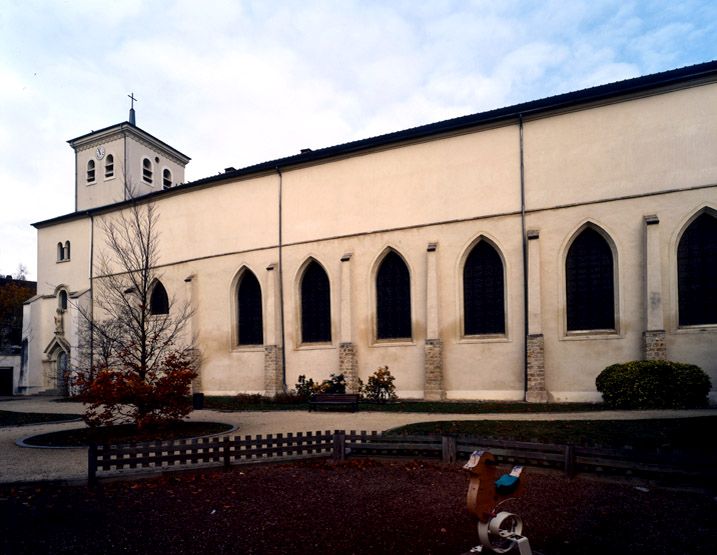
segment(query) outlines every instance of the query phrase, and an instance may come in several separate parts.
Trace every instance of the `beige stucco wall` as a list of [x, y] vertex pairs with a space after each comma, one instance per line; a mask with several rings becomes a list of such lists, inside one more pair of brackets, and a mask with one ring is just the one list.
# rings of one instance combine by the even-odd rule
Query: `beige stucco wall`
[[[37, 293], [41, 295], [54, 294], [58, 286], [65, 285], [69, 291], [75, 291], [89, 287], [89, 264], [91, 229], [89, 218], [82, 218], [77, 220], [59, 223], [52, 226], [44, 227], [38, 230], [38, 274]], [[69, 239], [71, 248], [70, 260], [58, 261], [57, 252], [57, 243], [65, 244]]]
[[[138, 196], [161, 190], [163, 186], [163, 168], [171, 170], [173, 184], [184, 182], [184, 167], [160, 149], [145, 141], [141, 140], [134, 135], [128, 134], [126, 139], [127, 149], [127, 183], [131, 185], [133, 194]], [[143, 161], [146, 157], [152, 163], [152, 183], [145, 182], [143, 178]]]
[[527, 122], [525, 128], [525, 157], [526, 203], [529, 210], [660, 191], [693, 187], [717, 183], [717, 109], [717, 83], [658, 95], [586, 109]]
[[[422, 397], [424, 389], [424, 347], [427, 339], [440, 339], [443, 347], [443, 386], [448, 398], [523, 399], [525, 322], [522, 225], [520, 211], [520, 133], [516, 123], [373, 152], [266, 175], [165, 195], [156, 200], [161, 247], [158, 273], [169, 295], [196, 307], [190, 328], [202, 352], [201, 389], [206, 393], [263, 392], [264, 386], [264, 348], [236, 346], [236, 278], [244, 267], [253, 271], [262, 287], [266, 344], [280, 343], [279, 326], [267, 316], [280, 304], [268, 292], [277, 270], [266, 270], [281, 262], [283, 275], [286, 381], [291, 389], [301, 373], [320, 381], [339, 369], [339, 343], [348, 339], [354, 344], [363, 381], [380, 366], [389, 366], [402, 397]], [[533, 245], [539, 250], [540, 310], [537, 315], [545, 344], [545, 380], [551, 400], [600, 400], [593, 380], [607, 364], [642, 358], [642, 333], [646, 330], [644, 216], [658, 216], [659, 272], [668, 358], [701, 365], [717, 385], [717, 325], [685, 330], [677, 326], [676, 248], [679, 237], [691, 217], [706, 206], [717, 210], [717, 113], [717, 85], [708, 85], [526, 121], [524, 132], [526, 204], [525, 228], [540, 233]], [[598, 227], [615, 249], [616, 331], [604, 334], [567, 334], [565, 319], [565, 255], [573, 236], [586, 224]], [[478, 239], [491, 241], [504, 260], [506, 333], [498, 337], [462, 337], [462, 268], [466, 255]], [[382, 342], [375, 339], [375, 274], [379, 260], [390, 247], [405, 259], [411, 276], [413, 335], [410, 341]], [[77, 291], [87, 282], [89, 225], [86, 219], [39, 230], [40, 287], [52, 293], [50, 284], [68, 283]], [[327, 271], [331, 288], [332, 342], [320, 345], [300, 343], [299, 276], [308, 259], [315, 258]], [[438, 337], [428, 337], [427, 244], [435, 243]], [[67, 235], [73, 242], [72, 263], [56, 264], [54, 248]], [[279, 188], [283, 193], [282, 249], [279, 253]], [[349, 329], [342, 329], [341, 306], [350, 307]], [[350, 271], [350, 293], [342, 286], [341, 271]], [[96, 226], [95, 249], [104, 243]], [[349, 252], [350, 262], [340, 261]]]
[[[76, 184], [77, 210], [83, 210], [98, 206], [106, 205], [124, 200], [124, 161], [125, 157], [124, 138], [120, 135], [115, 135], [112, 140], [91, 143], [80, 148], [76, 153]], [[93, 160], [95, 164], [95, 182], [87, 183], [87, 165], [89, 160]], [[105, 178], [105, 166], [109, 155], [113, 155], [114, 165], [113, 177]], [[96, 159], [95, 150], [100, 144], [105, 147], [105, 157], [101, 160]]]
[[513, 126], [494, 129], [370, 153], [284, 173], [285, 227], [285, 243], [290, 243], [351, 234], [399, 228], [520, 210], [520, 192], [518, 136], [517, 128]]

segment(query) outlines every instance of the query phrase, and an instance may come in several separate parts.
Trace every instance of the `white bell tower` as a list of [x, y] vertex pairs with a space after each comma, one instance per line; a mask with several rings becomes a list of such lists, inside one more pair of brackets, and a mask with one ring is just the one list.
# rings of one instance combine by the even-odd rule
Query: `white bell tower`
[[169, 188], [184, 182], [184, 169], [190, 158], [162, 141], [136, 126], [134, 103], [137, 99], [130, 93], [131, 105], [128, 120], [78, 137], [67, 141], [75, 152], [76, 175], [75, 188], [75, 211], [81, 211], [120, 202], [132, 197], [142, 196]]

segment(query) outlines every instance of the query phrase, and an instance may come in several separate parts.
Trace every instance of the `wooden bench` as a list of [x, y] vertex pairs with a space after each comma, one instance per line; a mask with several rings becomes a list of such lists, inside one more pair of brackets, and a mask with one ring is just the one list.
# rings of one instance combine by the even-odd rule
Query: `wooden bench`
[[311, 396], [309, 400], [309, 411], [322, 407], [346, 407], [351, 408], [354, 413], [358, 410], [359, 394], [317, 394]]

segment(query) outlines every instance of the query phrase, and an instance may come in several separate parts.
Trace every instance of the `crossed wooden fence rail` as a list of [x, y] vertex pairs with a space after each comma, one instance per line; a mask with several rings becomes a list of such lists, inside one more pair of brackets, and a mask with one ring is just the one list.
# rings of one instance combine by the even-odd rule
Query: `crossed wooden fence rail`
[[438, 459], [452, 464], [459, 458], [468, 458], [474, 450], [489, 449], [499, 462], [516, 463], [562, 469], [568, 475], [581, 471], [616, 471], [628, 473], [694, 478], [713, 466], [717, 461], [701, 461], [702, 466], [677, 453], [635, 451], [631, 449], [610, 449], [513, 441], [474, 437], [384, 435], [378, 432], [336, 430], [265, 435], [209, 437], [189, 440], [159, 441], [136, 444], [112, 445], [92, 444], [88, 452], [88, 481], [91, 485], [97, 482], [98, 473], [128, 469], [167, 470], [180, 466], [201, 464], [228, 467], [234, 464], [297, 460], [319, 457], [343, 460], [347, 457], [378, 456]]

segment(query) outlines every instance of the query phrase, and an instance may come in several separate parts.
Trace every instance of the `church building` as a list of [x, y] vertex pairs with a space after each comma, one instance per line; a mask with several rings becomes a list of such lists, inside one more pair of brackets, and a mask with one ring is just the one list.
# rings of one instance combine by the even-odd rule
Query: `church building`
[[[351, 386], [387, 365], [402, 398], [561, 401], [600, 401], [594, 378], [609, 364], [640, 359], [666, 359], [700, 365], [717, 387], [717, 62], [710, 62], [586, 89], [281, 158], [184, 184], [188, 156], [137, 126], [131, 109], [130, 120], [69, 140], [75, 154], [75, 212], [38, 223], [38, 291], [24, 306], [24, 336], [28, 346], [16, 394], [66, 390], [62, 376], [77, 363], [81, 307], [89, 308], [103, 244], [101, 222], [137, 203], [152, 203], [159, 215], [160, 247], [152, 303], [160, 312], [171, 297], [194, 308], [188, 328], [202, 357], [195, 391], [217, 396], [244, 392], [272, 394], [294, 386], [300, 374], [319, 381], [342, 372]], [[129, 184], [138, 198], [126, 198]]]

